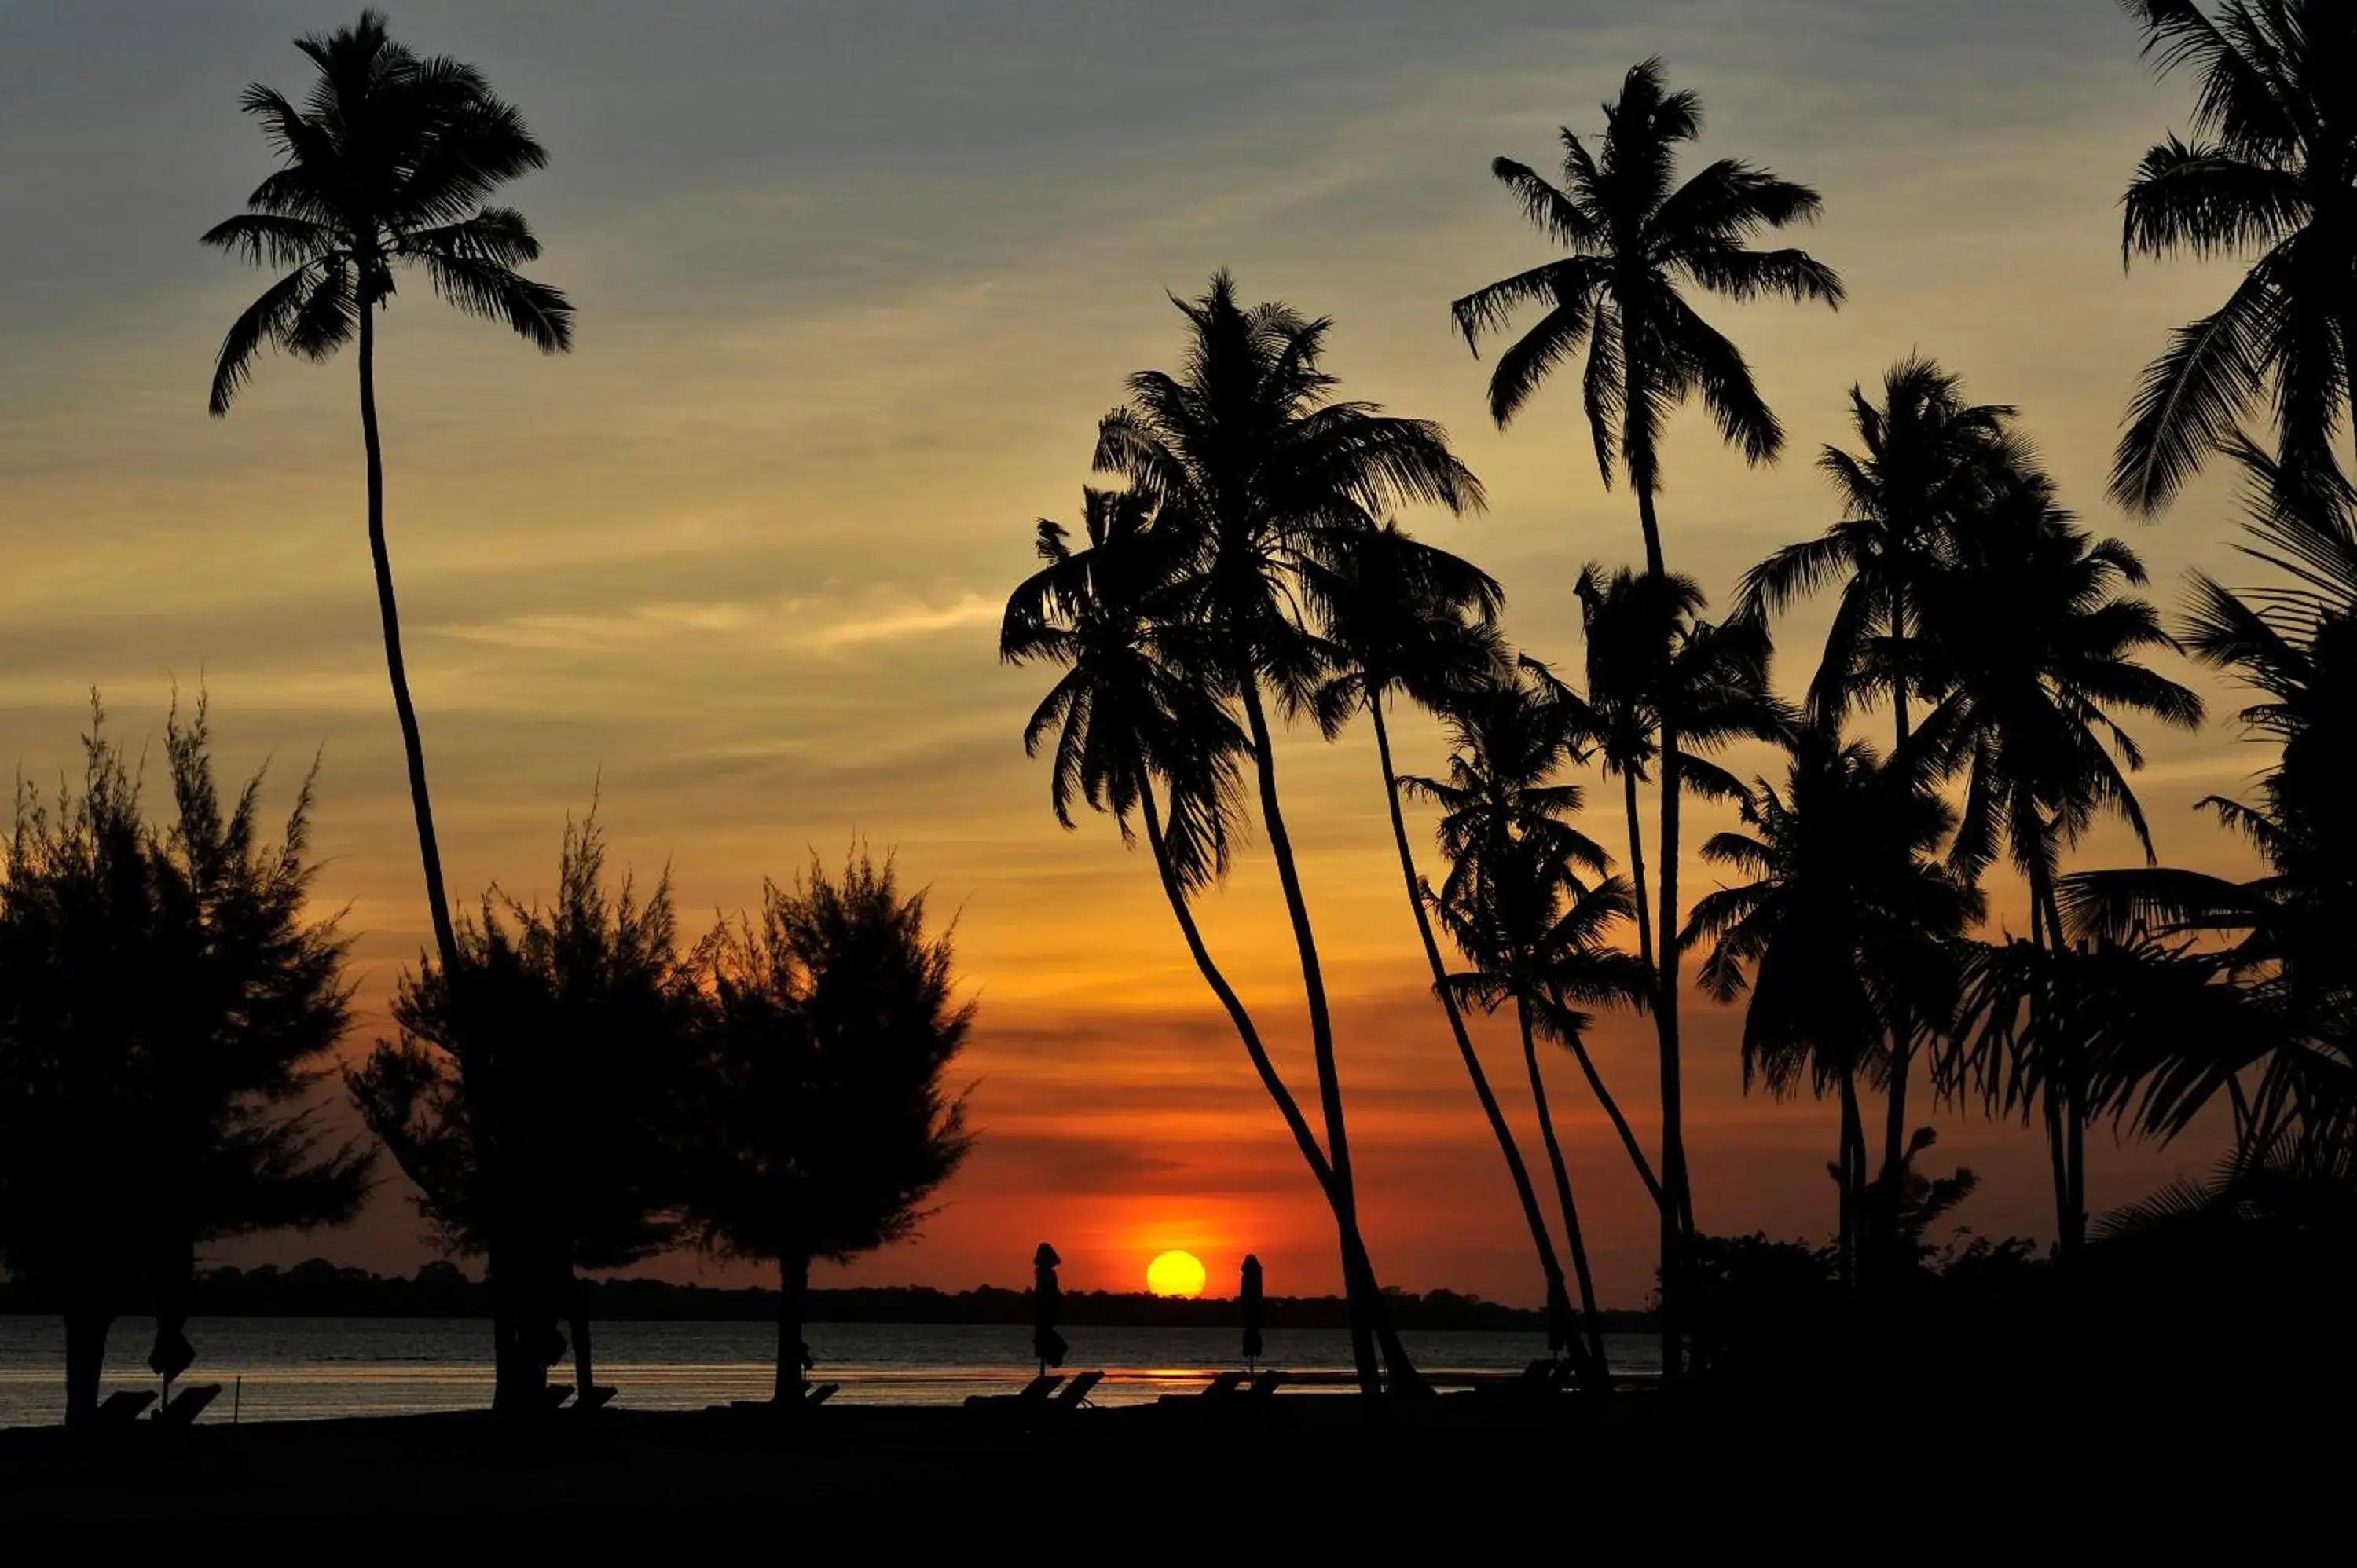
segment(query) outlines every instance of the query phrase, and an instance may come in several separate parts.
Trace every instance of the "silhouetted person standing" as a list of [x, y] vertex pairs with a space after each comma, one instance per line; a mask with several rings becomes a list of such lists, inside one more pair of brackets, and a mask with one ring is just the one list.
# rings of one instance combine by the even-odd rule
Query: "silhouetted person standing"
[[1052, 1246], [1043, 1240], [1035, 1251], [1035, 1323], [1034, 1349], [1043, 1377], [1050, 1367], [1060, 1367], [1069, 1348], [1055, 1327], [1060, 1294], [1056, 1272], [1061, 1261]]
[[1243, 1262], [1240, 1297], [1243, 1321], [1242, 1350], [1249, 1367], [1254, 1369], [1265, 1348], [1260, 1326], [1263, 1308], [1264, 1283], [1263, 1268], [1255, 1255], [1247, 1255]]

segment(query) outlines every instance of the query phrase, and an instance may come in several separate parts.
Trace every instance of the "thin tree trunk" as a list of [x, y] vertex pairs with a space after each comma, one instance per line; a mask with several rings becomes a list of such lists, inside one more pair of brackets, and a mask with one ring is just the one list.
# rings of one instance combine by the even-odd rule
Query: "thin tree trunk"
[[808, 1257], [797, 1254], [780, 1257], [780, 1304], [777, 1334], [777, 1357], [773, 1399], [780, 1408], [800, 1409], [807, 1392], [804, 1325], [810, 1265]]
[[[1888, 1190], [1885, 1206], [1895, 1222], [1908, 1142], [1907, 1106], [1916, 1032], [1911, 1015], [1902, 1011], [1893, 1032], [1893, 1052], [1888, 1092], [1883, 1173]], [[1895, 736], [1892, 763], [1897, 766], [1908, 747], [1911, 735], [1906, 668], [1907, 625], [1903, 602], [1895, 590], [1889, 611], [1893, 629], [1893, 699]]]
[[1661, 1177], [1664, 1198], [1661, 1218], [1663, 1372], [1674, 1376], [1682, 1369], [1684, 1237], [1694, 1230], [1682, 1130], [1682, 1070], [1679, 1031], [1678, 865], [1681, 780], [1677, 733], [1665, 719], [1661, 730], [1661, 892], [1657, 949], [1659, 966], [1653, 1009], [1657, 1024], [1663, 1119]]
[[1863, 1214], [1863, 1168], [1866, 1156], [1866, 1144], [1854, 1070], [1845, 1068], [1840, 1076], [1840, 1151], [1837, 1165], [1840, 1216], [1839, 1270], [1843, 1284], [1853, 1292], [1857, 1288]]
[[2075, 1041], [2064, 1041], [2068, 1011], [2050, 992], [2068, 950], [2050, 883], [2041, 861], [2034, 859], [2029, 872], [2033, 946], [2053, 955], [2055, 972], [2032, 997], [2032, 1007], [2043, 1008], [2045, 1027], [2037, 1030], [2047, 1054], [2040, 1093], [2055, 1197], [2058, 1256], [2067, 1262], [2077, 1256], [2083, 1235], [2083, 1219], [2074, 1208], [2070, 1133], [2066, 1123], [2071, 1064], [2076, 1058]]
[[1638, 784], [1633, 759], [1622, 767], [1624, 799], [1630, 850], [1631, 876], [1641, 960], [1646, 972], [1649, 990], [1652, 983], [1655, 972], [1653, 940], [1650, 918], [1651, 905], [1646, 878], [1646, 867], [1639, 807]]
[[[1149, 845], [1164, 890], [1200, 972], [1225, 1008], [1265, 1090], [1274, 1101], [1335, 1215], [1342, 1254], [1346, 1296], [1354, 1301], [1373, 1291], [1373, 1332], [1389, 1346], [1398, 1344], [1373, 1283], [1372, 1270], [1358, 1230], [1354, 1208], [1347, 1211], [1338, 1197], [1332, 1168], [1290, 1090], [1274, 1066], [1250, 1015], [1208, 950], [1186, 896], [1172, 868], [1151, 781], [1139, 790]], [[1411, 1368], [1402, 1347], [1394, 1366]], [[1380, 1391], [1380, 1380], [1370, 1390], [1362, 1375], [1361, 1392]]]
[[1552, 1120], [1541, 1066], [1536, 1049], [1528, 996], [1518, 993], [1515, 999], [1518, 1028], [1534, 1107], [1552, 1169], [1558, 1202], [1579, 1287], [1588, 1372], [1582, 1381], [1592, 1391], [1609, 1388], [1609, 1369], [1602, 1342], [1592, 1273], [1566, 1165]]
[[[431, 804], [419, 723], [409, 687], [385, 525], [383, 464], [374, 381], [374, 301], [363, 300], [359, 312], [358, 366], [361, 411], [364, 443], [369, 536], [387, 669], [404, 742], [407, 775], [432, 930], [443, 972], [454, 986], [459, 955], [450, 912]], [[525, 1380], [518, 1359], [517, 1324], [500, 1325], [495, 1313], [495, 1387], [504, 1395]], [[499, 1257], [487, 1260], [495, 1277], [500, 1271]], [[495, 1397], [495, 1403], [512, 1403], [512, 1397]]]
[[576, 1376], [576, 1397], [577, 1409], [589, 1410], [595, 1381], [595, 1359], [587, 1281], [576, 1277], [568, 1282], [568, 1319]]
[[[1283, 814], [1275, 776], [1273, 740], [1255, 675], [1249, 671], [1240, 685], [1254, 748], [1261, 807], [1299, 957], [1311, 1028], [1313, 1052], [1338, 1217], [1347, 1234], [1360, 1234], [1345, 1114], [1329, 1006], [1315, 936]], [[1382, 1305], [1370, 1270], [1366, 1279], [1353, 1283], [1352, 1346], [1362, 1392], [1381, 1391], [1372, 1343], [1374, 1318]], [[1413, 1368], [1393, 1365], [1394, 1381], [1414, 1378]]]
[[[1623, 1145], [1652, 1201], [1658, 1208], [1665, 1202], [1662, 1186], [1630, 1122], [1596, 1067], [1582, 1037], [1575, 1034], [1568, 1036], [1565, 1043], [1578, 1062], [1587, 1084], [1614, 1125]], [[1554, 999], [1558, 1006], [1563, 1005], [1563, 998], [1557, 993]]]
[[373, 377], [373, 306], [361, 309], [358, 349], [361, 416], [365, 446], [370, 539], [387, 666], [404, 740], [412, 802], [432, 924], [438, 954], [447, 974], [455, 969], [458, 960], [430, 801], [420, 729], [407, 679], [384, 518], [382, 459]]
[[1386, 798], [1407, 896], [1439, 999], [1464, 1066], [1508, 1168], [1536, 1250], [1551, 1303], [1562, 1297], [1566, 1282], [1536, 1193], [1514, 1134], [1498, 1101], [1469, 1032], [1463, 1014], [1448, 986], [1445, 963], [1424, 901], [1399, 800], [1395, 771], [1381, 701], [1370, 704]]
[[84, 1303], [70, 1303], [63, 1316], [66, 1342], [66, 1394], [65, 1424], [71, 1429], [91, 1424], [97, 1412], [109, 1330], [114, 1315], [111, 1311]]

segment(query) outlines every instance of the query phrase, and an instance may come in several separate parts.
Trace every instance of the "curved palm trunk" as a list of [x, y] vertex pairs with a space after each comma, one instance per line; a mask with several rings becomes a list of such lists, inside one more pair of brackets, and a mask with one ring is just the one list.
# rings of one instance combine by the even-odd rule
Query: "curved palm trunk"
[[1645, 859], [1640, 813], [1638, 782], [1632, 764], [1622, 768], [1624, 801], [1631, 861], [1631, 879], [1641, 960], [1647, 972], [1649, 986], [1655, 972], [1653, 940], [1650, 922], [1651, 902], [1647, 885]]
[[1539, 1257], [1550, 1305], [1563, 1299], [1566, 1282], [1536, 1193], [1514, 1134], [1501, 1108], [1466, 1026], [1461, 1009], [1448, 986], [1446, 967], [1419, 887], [1419, 880], [1399, 800], [1395, 771], [1381, 701], [1369, 703], [1390, 816], [1407, 895], [1426, 956], [1454, 1039], [1482, 1110], [1507, 1165]]
[[[364, 442], [369, 535], [387, 669], [404, 742], [407, 776], [436, 950], [446, 978], [455, 975], [459, 960], [432, 811], [420, 728], [408, 682], [385, 526], [382, 455], [374, 383], [374, 302], [364, 302], [360, 311], [358, 353], [360, 403]], [[544, 1386], [544, 1367], [533, 1369], [522, 1344], [523, 1325], [512, 1295], [520, 1272], [496, 1240], [487, 1267], [494, 1295], [495, 1402], [503, 1407], [537, 1406], [536, 1386]]]
[[1663, 1370], [1672, 1376], [1682, 1370], [1682, 1313], [1684, 1305], [1684, 1238], [1694, 1230], [1682, 1126], [1682, 1070], [1679, 1030], [1678, 863], [1681, 779], [1677, 733], [1665, 720], [1661, 731], [1661, 895], [1657, 947], [1659, 965], [1654, 1010], [1659, 1045], [1663, 1131], [1661, 1230]]
[[420, 729], [408, 684], [384, 521], [382, 459], [373, 380], [373, 305], [361, 310], [358, 349], [361, 406], [365, 447], [370, 539], [387, 666], [404, 740], [409, 785], [436, 951], [447, 974], [457, 963], [457, 950], [449, 911], [428, 789]]
[[1549, 1160], [1580, 1292], [1587, 1367], [1584, 1382], [1590, 1390], [1600, 1391], [1609, 1387], [1609, 1365], [1603, 1348], [1593, 1279], [1568, 1172], [1552, 1121], [1542, 1069], [1536, 1050], [1528, 996], [1518, 993], [1515, 998], [1518, 1029], [1534, 1105]]
[[[1894, 1030], [1886, 1119], [1882, 1178], [1888, 1188], [1886, 1207], [1895, 1219], [1903, 1174], [1907, 1139], [1907, 1103], [1916, 1031], [1911, 1016], [1902, 1013]], [[1905, 659], [1907, 629], [1903, 605], [1895, 594], [1889, 611], [1893, 628], [1894, 679], [1892, 691], [1895, 735], [1892, 760], [1895, 764], [1909, 746], [1910, 729]]]
[[[1300, 960], [1311, 1026], [1313, 1048], [1337, 1217], [1348, 1236], [1360, 1237], [1354, 1180], [1329, 1006], [1315, 938], [1282, 810], [1275, 779], [1273, 740], [1255, 676], [1241, 682], [1254, 752], [1261, 805]], [[1352, 1283], [1352, 1339], [1362, 1391], [1378, 1389], [1371, 1343], [1384, 1315], [1380, 1290], [1370, 1265]], [[1395, 1358], [1386, 1347], [1385, 1359], [1395, 1391], [1419, 1390], [1423, 1387], [1403, 1349]]]
[[1845, 1067], [1840, 1079], [1840, 1137], [1837, 1179], [1839, 1200], [1839, 1273], [1844, 1286], [1854, 1291], [1857, 1287], [1862, 1221], [1864, 1215], [1863, 1193], [1866, 1143], [1854, 1071]]
[[[1582, 1038], [1576, 1034], [1569, 1036], [1566, 1044], [1577, 1061], [1589, 1088], [1609, 1116], [1651, 1199], [1658, 1209], [1664, 1202], [1663, 1189], [1630, 1122], [1602, 1079]], [[1559, 992], [1553, 997], [1558, 1007], [1564, 1004]]]
[[[2042, 1092], [2056, 1197], [2059, 1253], [2065, 1260], [2075, 1258], [2084, 1245], [2086, 1224], [2084, 1196], [2084, 1070], [2068, 998], [2048, 997], [2045, 1005], [2065, 1024], [2061, 1029], [2045, 1031], [2046, 1047], [2055, 1057], [2048, 1065]], [[2054, 984], [2068, 985], [2068, 973], [2060, 966], [2070, 951], [2053, 888], [2041, 865], [2033, 865], [2031, 875], [2033, 940], [2038, 937], [2040, 911], [2044, 919], [2046, 948], [2058, 959]]]
[[[1154, 791], [1149, 782], [1139, 793], [1149, 844], [1165, 893], [1200, 973], [1225, 1008], [1262, 1082], [1279, 1111], [1336, 1216], [1348, 1295], [1356, 1319], [1361, 1299], [1371, 1300], [1375, 1314], [1367, 1325], [1371, 1337], [1379, 1342], [1398, 1380], [1401, 1368], [1413, 1380], [1413, 1369], [1388, 1320], [1352, 1208], [1347, 1210], [1339, 1197], [1333, 1170], [1292, 1092], [1276, 1069], [1246, 1008], [1209, 952], [1188, 900], [1171, 868]], [[1377, 1395], [1383, 1387], [1370, 1355], [1361, 1359], [1359, 1371], [1362, 1394]], [[1354, 1322], [1354, 1354], [1360, 1348]]]

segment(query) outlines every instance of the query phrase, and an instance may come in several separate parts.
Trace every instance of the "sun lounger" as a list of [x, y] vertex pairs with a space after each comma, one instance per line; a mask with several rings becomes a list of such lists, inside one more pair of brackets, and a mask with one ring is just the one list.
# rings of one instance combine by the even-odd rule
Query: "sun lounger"
[[803, 1397], [805, 1406], [814, 1408], [824, 1403], [839, 1391], [840, 1385], [834, 1383], [823, 1383], [809, 1386]]
[[161, 1425], [178, 1427], [191, 1426], [199, 1415], [222, 1392], [222, 1386], [216, 1383], [191, 1386], [175, 1394], [169, 1402], [156, 1412], [155, 1420]]
[[618, 1391], [614, 1387], [607, 1385], [592, 1385], [576, 1402], [576, 1408], [587, 1413], [601, 1410], [616, 1399]]
[[157, 1398], [153, 1390], [123, 1390], [111, 1394], [97, 1409], [93, 1419], [94, 1424], [102, 1427], [127, 1426]]
[[1248, 1375], [1243, 1371], [1231, 1370], [1220, 1373], [1204, 1388], [1191, 1393], [1161, 1395], [1157, 1401], [1158, 1404], [1200, 1407], [1222, 1402], [1235, 1395]]
[[1021, 1412], [1044, 1407], [1050, 1394], [1066, 1380], [1062, 1374], [1042, 1374], [1036, 1378], [1018, 1393], [1011, 1395], [972, 1395], [964, 1402], [967, 1409], [985, 1412]]
[[1062, 1410], [1076, 1409], [1087, 1403], [1089, 1395], [1105, 1375], [1103, 1370], [1091, 1370], [1075, 1375], [1049, 1402], [1052, 1408]]

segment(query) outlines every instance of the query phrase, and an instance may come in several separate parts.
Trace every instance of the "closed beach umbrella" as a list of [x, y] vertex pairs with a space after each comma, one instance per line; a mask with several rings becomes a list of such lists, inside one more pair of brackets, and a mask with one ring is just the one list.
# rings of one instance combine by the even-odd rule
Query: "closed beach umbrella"
[[1035, 1322], [1034, 1350], [1043, 1376], [1049, 1366], [1060, 1367], [1069, 1348], [1055, 1327], [1060, 1294], [1056, 1271], [1060, 1260], [1050, 1244], [1041, 1242], [1035, 1252]]
[[1255, 1255], [1247, 1255], [1243, 1262], [1240, 1297], [1243, 1317], [1243, 1354], [1249, 1366], [1256, 1369], [1256, 1363], [1264, 1349], [1261, 1327], [1264, 1286], [1263, 1269]]

